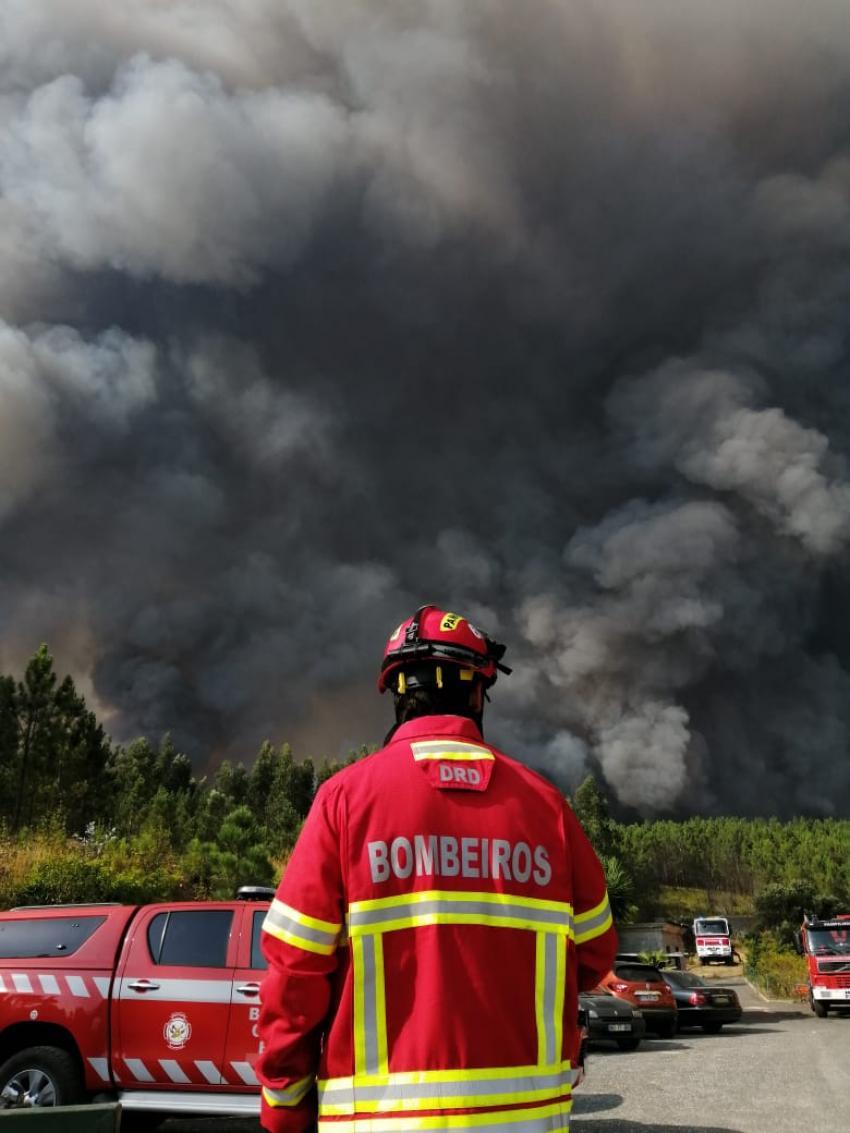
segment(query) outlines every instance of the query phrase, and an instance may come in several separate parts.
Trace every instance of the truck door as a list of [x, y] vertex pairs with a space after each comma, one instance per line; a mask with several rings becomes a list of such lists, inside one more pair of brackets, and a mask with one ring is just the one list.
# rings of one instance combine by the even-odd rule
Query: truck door
[[152, 906], [141, 913], [124, 948], [124, 957], [116, 983], [114, 1044], [115, 1070], [123, 1088], [222, 1088], [232, 1085], [231, 1078], [222, 1071], [235, 959], [234, 907], [220, 905], [195, 907]]
[[253, 1067], [260, 1051], [257, 1024], [259, 1013], [259, 985], [265, 974], [267, 965], [260, 948], [260, 932], [269, 904], [252, 904], [244, 905], [237, 961], [232, 988], [232, 1007], [225, 1059], [228, 1072], [256, 1090], [258, 1083]]

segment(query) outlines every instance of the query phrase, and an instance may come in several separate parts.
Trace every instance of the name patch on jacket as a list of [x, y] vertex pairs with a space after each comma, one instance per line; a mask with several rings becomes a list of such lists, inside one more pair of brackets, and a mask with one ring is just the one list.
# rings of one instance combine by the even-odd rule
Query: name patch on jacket
[[389, 841], [375, 840], [367, 843], [371, 879], [375, 884], [394, 878], [403, 879], [426, 876], [477, 878], [525, 882], [531, 879], [540, 886], [547, 886], [553, 874], [547, 849], [541, 845], [531, 846], [523, 841], [513, 843], [505, 839], [416, 834], [411, 838], [400, 836]]
[[411, 748], [414, 759], [432, 787], [439, 789], [456, 789], [478, 791], [487, 791], [495, 762], [492, 752], [481, 745], [450, 739], [413, 742]]

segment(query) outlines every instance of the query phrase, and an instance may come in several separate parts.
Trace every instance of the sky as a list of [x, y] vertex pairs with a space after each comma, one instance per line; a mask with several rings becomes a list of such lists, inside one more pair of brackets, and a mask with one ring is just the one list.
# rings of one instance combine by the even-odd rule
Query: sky
[[508, 645], [513, 674], [493, 688], [486, 736], [570, 790], [592, 772], [624, 814], [850, 815], [850, 527], [848, 317], [850, 294], [850, 7], [842, 0], [642, 0], [414, 0], [0, 0], [0, 670], [16, 673], [45, 641], [119, 741], [169, 732], [202, 770], [226, 756], [250, 761], [264, 737], [318, 757], [381, 741], [392, 707], [374, 688], [384, 642], [397, 623], [426, 601], [466, 615]]

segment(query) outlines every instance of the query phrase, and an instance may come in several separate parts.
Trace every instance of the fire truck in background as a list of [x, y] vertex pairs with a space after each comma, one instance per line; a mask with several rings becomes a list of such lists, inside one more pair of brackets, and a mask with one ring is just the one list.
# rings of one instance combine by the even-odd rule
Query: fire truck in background
[[838, 914], [825, 920], [805, 913], [800, 931], [794, 935], [798, 952], [806, 958], [809, 989], [809, 1002], [814, 1013], [821, 1018], [826, 1017], [831, 1007], [850, 1007], [850, 914]]
[[729, 923], [725, 917], [718, 916], [698, 917], [694, 919], [692, 928], [696, 951], [700, 964], [705, 965], [712, 961], [721, 961], [730, 966], [734, 961]]

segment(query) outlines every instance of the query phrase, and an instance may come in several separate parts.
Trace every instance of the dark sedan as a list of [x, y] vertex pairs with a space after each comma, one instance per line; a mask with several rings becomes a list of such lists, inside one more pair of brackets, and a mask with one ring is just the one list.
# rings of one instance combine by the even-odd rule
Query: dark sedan
[[718, 985], [702, 979], [692, 972], [673, 970], [662, 970], [662, 976], [672, 991], [677, 1003], [679, 1029], [690, 1027], [700, 1027], [707, 1033], [718, 1033], [724, 1024], [738, 1022], [743, 1014], [735, 989]]
[[590, 1043], [613, 1042], [621, 1050], [635, 1050], [646, 1032], [646, 1025], [641, 1010], [607, 992], [598, 989], [591, 993], [582, 993], [579, 998], [581, 1006], [586, 1012]]

